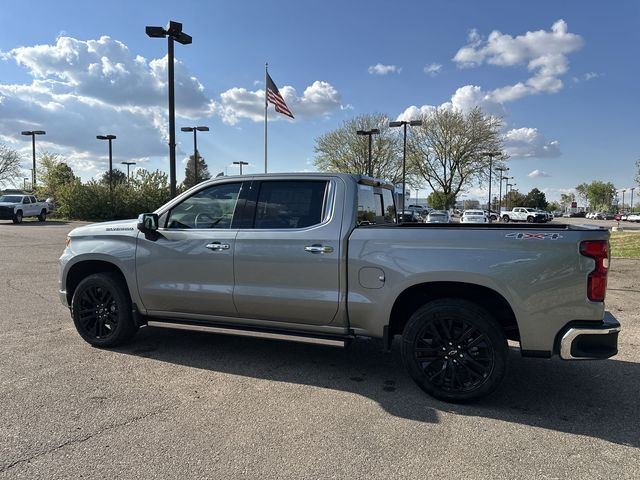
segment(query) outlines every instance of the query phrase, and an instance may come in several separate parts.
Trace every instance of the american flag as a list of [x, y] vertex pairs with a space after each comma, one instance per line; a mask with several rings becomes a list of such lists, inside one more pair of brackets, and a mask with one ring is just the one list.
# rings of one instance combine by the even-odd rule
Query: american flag
[[267, 101], [275, 105], [275, 110], [279, 113], [281, 113], [291, 118], [294, 118], [293, 114], [291, 113], [277, 87], [267, 72]]

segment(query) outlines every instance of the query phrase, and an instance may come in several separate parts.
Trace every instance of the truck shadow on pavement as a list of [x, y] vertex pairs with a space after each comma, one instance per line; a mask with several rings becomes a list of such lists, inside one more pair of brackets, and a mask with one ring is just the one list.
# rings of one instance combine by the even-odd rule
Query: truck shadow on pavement
[[575, 362], [522, 358], [517, 349], [512, 349], [508, 374], [498, 391], [491, 396], [473, 404], [464, 405], [448, 404], [432, 398], [417, 387], [403, 369], [397, 340], [391, 353], [381, 353], [382, 343], [374, 340], [354, 342], [348, 349], [344, 349], [211, 334], [145, 328], [140, 331], [133, 343], [115, 350], [120, 353], [150, 358], [164, 362], [217, 372], [273, 381], [300, 384], [358, 394], [374, 400], [391, 415], [420, 422], [439, 423], [439, 412], [498, 420], [573, 434], [584, 435], [632, 447], [640, 447], [640, 423], [638, 419], [638, 402], [640, 398], [640, 364], [616, 360]]

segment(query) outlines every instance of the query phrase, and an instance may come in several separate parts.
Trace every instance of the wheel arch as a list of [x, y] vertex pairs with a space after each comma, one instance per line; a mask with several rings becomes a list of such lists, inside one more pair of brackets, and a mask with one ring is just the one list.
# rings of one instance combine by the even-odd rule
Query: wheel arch
[[507, 338], [511, 340], [520, 340], [520, 334], [515, 314], [508, 301], [499, 293], [491, 288], [475, 284], [451, 281], [437, 281], [417, 284], [407, 288], [396, 298], [390, 314], [389, 323], [385, 336], [388, 348], [394, 336], [402, 334], [404, 327], [413, 313], [425, 303], [442, 298], [458, 298], [470, 301], [480, 306], [493, 315], [500, 324]]
[[115, 274], [120, 277], [125, 286], [125, 290], [130, 294], [129, 287], [125, 276], [120, 268], [113, 263], [102, 260], [83, 260], [72, 265], [67, 272], [65, 283], [65, 287], [68, 305], [71, 305], [71, 301], [76, 288], [81, 281], [88, 276], [93, 274], [110, 272]]

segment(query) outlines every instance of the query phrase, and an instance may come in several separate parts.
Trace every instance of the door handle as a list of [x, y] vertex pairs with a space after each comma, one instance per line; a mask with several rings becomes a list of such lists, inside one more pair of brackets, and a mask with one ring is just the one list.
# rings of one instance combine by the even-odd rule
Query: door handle
[[325, 246], [318, 244], [314, 244], [309, 246], [305, 246], [305, 251], [310, 253], [317, 254], [328, 253], [332, 253], [334, 249], [330, 246]]
[[231, 245], [227, 244], [222, 244], [219, 242], [212, 242], [204, 246], [207, 248], [214, 251], [229, 250]]

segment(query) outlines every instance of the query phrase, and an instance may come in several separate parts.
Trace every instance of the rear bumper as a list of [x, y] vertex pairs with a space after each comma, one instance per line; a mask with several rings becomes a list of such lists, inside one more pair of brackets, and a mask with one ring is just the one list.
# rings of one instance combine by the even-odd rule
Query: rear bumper
[[600, 359], [610, 358], [618, 353], [617, 345], [618, 341], [618, 335], [621, 329], [620, 324], [610, 312], [605, 312], [604, 318], [602, 322], [598, 324], [594, 324], [589, 322], [573, 322], [566, 327], [559, 335], [559, 353], [561, 358], [565, 360]]
[[61, 302], [65, 307], [69, 308], [70, 306], [69, 304], [66, 290], [59, 290], [59, 297]]

